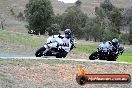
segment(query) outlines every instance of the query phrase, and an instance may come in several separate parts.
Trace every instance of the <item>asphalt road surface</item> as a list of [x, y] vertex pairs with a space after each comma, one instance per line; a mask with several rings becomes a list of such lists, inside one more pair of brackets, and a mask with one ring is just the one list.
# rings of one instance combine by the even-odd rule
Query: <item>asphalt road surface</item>
[[36, 57], [32, 55], [20, 54], [22, 55], [14, 54], [0, 54], [0, 58], [3, 59], [42, 59], [55, 60], [59, 60], [70, 61], [74, 61], [87, 62], [94, 62], [107, 63], [119, 63], [130, 64], [132, 63], [125, 62], [121, 62], [111, 61], [99, 60], [95, 60], [81, 59], [76, 59], [62, 58], [48, 57]]

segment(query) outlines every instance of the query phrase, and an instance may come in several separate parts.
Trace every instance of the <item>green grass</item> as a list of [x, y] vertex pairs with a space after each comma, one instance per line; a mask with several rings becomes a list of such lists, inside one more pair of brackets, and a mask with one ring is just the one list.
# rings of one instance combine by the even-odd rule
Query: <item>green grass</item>
[[82, 52], [85, 53], [91, 53], [95, 51], [96, 51], [96, 49], [98, 45], [98, 43], [94, 43], [96, 44], [83, 45], [85, 44], [77, 44], [76, 47], [78, 47], [73, 49], [76, 51]]
[[16, 44], [24, 45], [33, 47], [42, 46], [40, 45], [44, 44], [44, 40], [39, 38], [40, 39], [36, 38], [38, 39], [31, 37], [33, 36], [31, 36], [27, 34], [21, 34], [13, 33], [6, 31], [0, 30], [0, 41], [7, 42], [11, 43]]
[[[13, 33], [6, 31], [0, 30], [0, 41], [5, 42], [16, 44], [18, 44], [32, 47], [35, 48], [33, 47], [38, 47], [43, 45], [45, 41], [43, 39], [39, 38], [34, 38], [30, 35], [26, 34], [19, 34]], [[83, 53], [90, 54], [95, 51], [96, 51], [97, 47], [98, 47], [99, 43], [89, 44], [85, 45], [87, 44], [80, 43], [75, 46], [78, 47], [73, 50], [80, 52], [81, 53]], [[117, 60], [117, 61], [121, 62], [123, 61], [132, 63], [132, 47], [128, 45], [126, 45], [124, 46], [128, 48], [125, 49], [125, 51], [122, 56], [121, 54]], [[10, 54], [10, 52], [4, 52], [2, 53], [6, 53]], [[15, 51], [14, 54], [16, 53]]]
[[132, 63], [132, 56], [131, 56], [122, 55], [118, 57], [120, 58], [116, 60], [119, 62], [127, 62]]

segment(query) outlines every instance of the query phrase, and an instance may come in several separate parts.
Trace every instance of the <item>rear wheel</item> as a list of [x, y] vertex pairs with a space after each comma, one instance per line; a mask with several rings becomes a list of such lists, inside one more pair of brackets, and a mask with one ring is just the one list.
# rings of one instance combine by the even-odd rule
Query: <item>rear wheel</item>
[[107, 58], [107, 61], [116, 61], [116, 59], [114, 58]]
[[110, 54], [108, 58], [107, 57], [107, 61], [116, 61], [116, 60], [118, 57], [118, 55], [116, 54]]
[[98, 52], [93, 52], [95, 53], [92, 53], [89, 57], [90, 60], [93, 60], [98, 59]]
[[40, 57], [43, 56], [43, 52], [47, 49], [44, 47], [42, 47], [36, 51], [35, 55], [36, 57]]

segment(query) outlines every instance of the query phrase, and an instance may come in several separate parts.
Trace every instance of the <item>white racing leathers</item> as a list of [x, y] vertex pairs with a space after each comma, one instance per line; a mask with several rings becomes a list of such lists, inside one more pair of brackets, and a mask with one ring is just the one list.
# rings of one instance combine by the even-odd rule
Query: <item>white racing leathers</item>
[[[47, 40], [47, 42], [48, 46], [44, 45], [44, 46], [47, 50], [49, 48], [47, 47], [56, 48], [58, 47], [63, 49], [67, 52], [69, 52], [72, 44], [71, 45], [70, 38], [69, 39], [67, 38], [63, 35], [52, 35], [54, 36], [50, 36]], [[61, 46], [60, 47], [60, 45], [61, 45]]]

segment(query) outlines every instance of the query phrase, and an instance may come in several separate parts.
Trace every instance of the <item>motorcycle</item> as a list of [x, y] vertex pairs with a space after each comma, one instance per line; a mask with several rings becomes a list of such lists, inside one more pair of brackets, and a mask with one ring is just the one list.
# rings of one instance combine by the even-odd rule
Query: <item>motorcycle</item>
[[116, 61], [116, 60], [120, 54], [121, 56], [124, 51], [124, 47], [120, 46], [118, 48], [113, 50], [114, 51], [107, 50], [109, 51], [105, 52], [102, 50], [98, 48], [97, 47], [97, 51], [92, 53], [89, 57], [90, 60], [97, 60], [95, 59], [102, 60], [112, 61]]
[[[62, 48], [66, 45], [59, 45], [55, 48], [52, 48], [50, 45], [50, 43], [46, 43], [45, 45], [36, 51], [35, 55], [36, 57], [47, 56], [56, 56], [56, 58], [65, 58], [67, 54], [64, 53], [66, 53], [64, 49]], [[72, 37], [71, 40], [70, 39], [72, 46], [71, 44], [70, 52], [74, 47], [75, 49], [75, 42], [73, 41], [75, 41]], [[47, 50], [44, 46], [47, 46], [48, 48]]]

